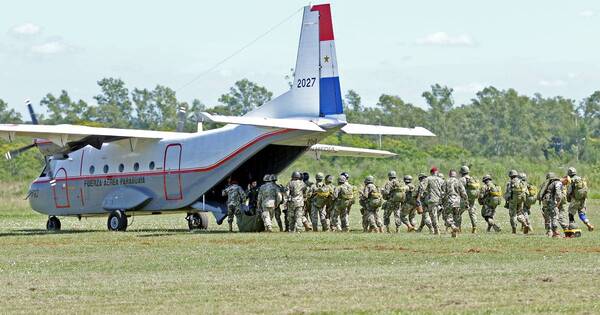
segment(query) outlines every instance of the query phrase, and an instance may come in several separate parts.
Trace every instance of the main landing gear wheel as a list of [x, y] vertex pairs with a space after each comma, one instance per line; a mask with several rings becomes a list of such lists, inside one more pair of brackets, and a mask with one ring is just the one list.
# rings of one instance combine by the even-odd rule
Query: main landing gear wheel
[[60, 220], [56, 217], [54, 216], [52, 216], [48, 219], [46, 227], [48, 231], [59, 231], [61, 228], [61, 224]]
[[121, 210], [115, 210], [109, 215], [107, 224], [108, 230], [113, 231], [125, 231], [127, 228], [127, 217], [123, 211]]
[[208, 217], [206, 213], [189, 213], [187, 217], [186, 218], [188, 222], [188, 227], [190, 231], [198, 229], [204, 230], [208, 228]]

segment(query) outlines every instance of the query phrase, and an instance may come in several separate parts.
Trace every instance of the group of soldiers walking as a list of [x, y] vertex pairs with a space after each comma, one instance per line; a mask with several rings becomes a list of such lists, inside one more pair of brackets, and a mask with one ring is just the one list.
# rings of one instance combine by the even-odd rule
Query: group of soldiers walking
[[[508, 174], [509, 179], [503, 192], [490, 175], [483, 175], [481, 182], [470, 175], [469, 167], [463, 165], [458, 172], [450, 170], [446, 179], [435, 166], [431, 168], [429, 176], [422, 173], [418, 175], [418, 183], [413, 183], [413, 176], [407, 175], [400, 180], [395, 171], [388, 172], [388, 180], [381, 189], [375, 183], [373, 176], [366, 176], [361, 191], [349, 183], [350, 176], [345, 172], [338, 176], [336, 184], [332, 175], [316, 174], [314, 182], [310, 181], [309, 173], [293, 172], [289, 183], [284, 186], [277, 183], [277, 176], [273, 174], [264, 175], [263, 184], [259, 187], [254, 183], [249, 187], [247, 195], [239, 185], [233, 183], [222, 192], [227, 197], [229, 228], [232, 232], [233, 217], [241, 213], [241, 206], [248, 198], [250, 207], [260, 214], [266, 231], [271, 232], [273, 217], [281, 231], [297, 232], [304, 231], [318, 231], [320, 226], [322, 231], [349, 231], [348, 216], [353, 205], [358, 199], [362, 216], [363, 232], [392, 232], [392, 216], [396, 233], [404, 226], [408, 232], [421, 232], [425, 227], [433, 234], [440, 234], [442, 223], [454, 238], [462, 232], [464, 211], [468, 213], [472, 233], [478, 233], [476, 202], [481, 206], [481, 214], [487, 225], [487, 231], [501, 232], [501, 228], [494, 218], [498, 207], [505, 201], [504, 206], [508, 211], [512, 233], [516, 234], [519, 227], [525, 235], [533, 231], [530, 217], [532, 206], [540, 202], [547, 236], [561, 237], [560, 230], [569, 231], [576, 228], [575, 215], [592, 231], [593, 227], [586, 215], [587, 183], [576, 172], [574, 168], [569, 168], [565, 177], [559, 178], [555, 173], [548, 173], [545, 181], [539, 188], [529, 183], [526, 174], [511, 170]], [[422, 217], [418, 225], [416, 221], [418, 216]], [[383, 209], [383, 217], [378, 213]]]

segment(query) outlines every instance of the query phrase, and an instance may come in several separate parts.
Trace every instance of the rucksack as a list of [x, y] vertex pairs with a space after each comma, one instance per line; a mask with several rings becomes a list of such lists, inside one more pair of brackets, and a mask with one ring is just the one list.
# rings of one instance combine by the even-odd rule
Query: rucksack
[[577, 179], [573, 181], [574, 192], [573, 194], [575, 198], [575, 200], [579, 201], [583, 200], [587, 198], [588, 189], [587, 182], [584, 178], [577, 178]]
[[500, 186], [493, 184], [492, 184], [490, 188], [489, 195], [487, 198], [486, 202], [489, 207], [496, 207], [501, 204], [501, 200], [500, 199], [502, 194]]
[[481, 187], [480, 183], [474, 178], [473, 177], [469, 176], [466, 181], [466, 185], [465, 190], [466, 188], [467, 195], [470, 200], [476, 199], [479, 194]]
[[409, 188], [405, 185], [401, 184], [400, 183], [399, 181], [395, 181], [393, 185], [389, 194], [389, 200], [390, 200], [397, 203], [401, 203], [405, 201], [406, 199], [406, 192]]

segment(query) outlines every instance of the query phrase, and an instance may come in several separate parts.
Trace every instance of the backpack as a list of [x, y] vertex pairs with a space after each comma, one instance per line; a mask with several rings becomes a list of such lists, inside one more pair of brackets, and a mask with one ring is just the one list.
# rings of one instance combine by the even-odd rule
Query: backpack
[[499, 204], [500, 206], [501, 201], [500, 199], [502, 194], [501, 189], [498, 185], [493, 184], [490, 188], [486, 202], [488, 206], [493, 208], [498, 206]]
[[514, 197], [524, 195], [527, 190], [526, 184], [523, 181], [519, 180], [514, 180], [516, 181], [511, 181], [510, 188], [511, 192], [513, 196]]
[[466, 187], [465, 187], [469, 200], [474, 200], [479, 194], [481, 187], [480, 183], [474, 178], [469, 176], [466, 181]]
[[583, 178], [578, 178], [573, 181], [574, 192], [573, 193], [575, 200], [580, 201], [585, 200], [587, 197], [588, 190], [587, 181]]
[[388, 199], [396, 203], [401, 203], [405, 201], [406, 199], [406, 192], [409, 188], [405, 185], [401, 184], [400, 183], [399, 181], [395, 181], [389, 193], [389, 197]]
[[526, 201], [526, 205], [527, 207], [531, 207], [533, 205], [537, 202], [538, 189], [535, 185], [529, 184], [527, 188], [528, 194]]

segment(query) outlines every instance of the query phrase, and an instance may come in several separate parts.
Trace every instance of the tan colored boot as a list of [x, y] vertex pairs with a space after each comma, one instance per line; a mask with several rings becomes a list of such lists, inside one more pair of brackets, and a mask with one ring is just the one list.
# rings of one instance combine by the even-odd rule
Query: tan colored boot
[[386, 233], [391, 233], [389, 226], [390, 225], [386, 225], [385, 229], [386, 231]]
[[530, 230], [530, 227], [526, 225], [525, 227], [524, 225], [523, 232], [526, 236], [529, 232]]
[[476, 234], [477, 232], [477, 227], [472, 227], [472, 234]]
[[303, 223], [305, 230], [306, 231], [308, 232], [312, 230], [312, 229], [308, 223], [309, 222], [305, 221]]
[[457, 228], [453, 228], [451, 234], [452, 237], [455, 238], [456, 238], [458, 233], [458, 229]]
[[594, 230], [594, 226], [588, 221], [589, 222], [584, 222], [584, 223], [587, 227], [590, 232]]

